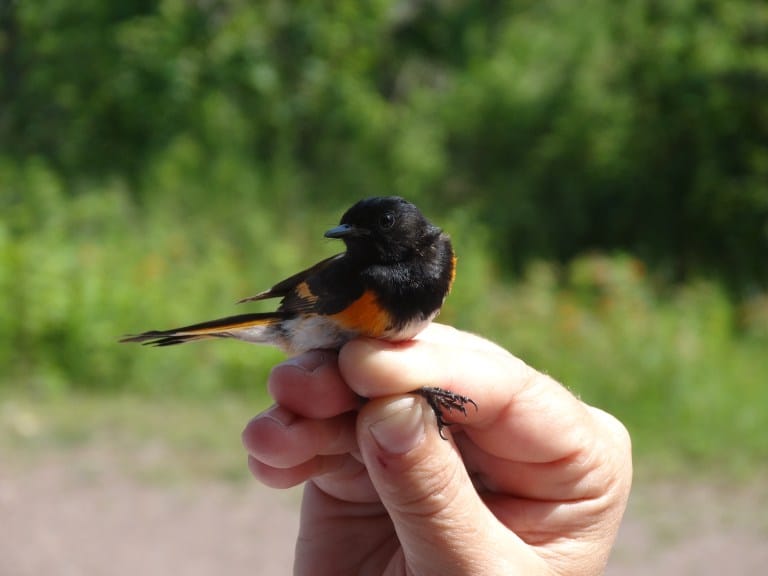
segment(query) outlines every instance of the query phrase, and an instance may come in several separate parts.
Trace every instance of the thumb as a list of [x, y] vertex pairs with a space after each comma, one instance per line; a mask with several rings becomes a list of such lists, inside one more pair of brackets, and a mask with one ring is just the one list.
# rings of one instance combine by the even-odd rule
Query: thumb
[[394, 525], [409, 568], [418, 574], [433, 574], [476, 573], [478, 559], [487, 554], [488, 537], [496, 524], [495, 519], [480, 499], [454, 445], [440, 437], [434, 415], [424, 400], [411, 395], [374, 399], [363, 407], [358, 418], [357, 436], [362, 456], [373, 484]]

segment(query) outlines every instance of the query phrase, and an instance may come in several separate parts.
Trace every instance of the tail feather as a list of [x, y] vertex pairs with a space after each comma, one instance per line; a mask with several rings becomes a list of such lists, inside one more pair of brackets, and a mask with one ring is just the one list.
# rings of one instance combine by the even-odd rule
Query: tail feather
[[168, 346], [208, 338], [216, 338], [239, 337], [238, 333], [254, 328], [269, 326], [284, 319], [284, 314], [273, 312], [267, 313], [252, 313], [237, 315], [168, 330], [153, 330], [133, 335], [128, 335], [122, 338], [120, 342], [135, 342], [155, 346]]

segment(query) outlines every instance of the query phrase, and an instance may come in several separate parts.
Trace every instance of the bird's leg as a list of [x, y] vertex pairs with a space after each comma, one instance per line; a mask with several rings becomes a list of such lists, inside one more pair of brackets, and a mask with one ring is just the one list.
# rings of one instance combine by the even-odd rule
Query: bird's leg
[[439, 433], [442, 439], [447, 439], [443, 432], [444, 427], [450, 425], [444, 418], [444, 410], [452, 411], [456, 410], [467, 416], [466, 404], [472, 404], [477, 411], [477, 405], [471, 398], [437, 387], [423, 387], [413, 392], [424, 397], [436, 416]]

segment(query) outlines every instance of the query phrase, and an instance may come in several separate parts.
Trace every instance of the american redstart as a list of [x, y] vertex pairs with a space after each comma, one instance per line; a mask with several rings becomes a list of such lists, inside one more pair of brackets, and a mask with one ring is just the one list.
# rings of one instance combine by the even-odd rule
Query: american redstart
[[[255, 343], [275, 345], [292, 355], [315, 349], [337, 349], [353, 338], [362, 336], [394, 341], [412, 339], [436, 317], [453, 283], [456, 259], [449, 236], [428, 221], [413, 204], [399, 197], [374, 197], [359, 201], [344, 213], [339, 225], [325, 232], [325, 237], [343, 239], [347, 251], [326, 259], [276, 284], [269, 289], [239, 302], [245, 302], [276, 298], [282, 299], [277, 311], [241, 314], [168, 330], [154, 330], [124, 337], [120, 342], [140, 342], [156, 346], [166, 346], [209, 338], [233, 338]], [[437, 387], [426, 387], [415, 391], [426, 399], [436, 415], [440, 434], [447, 423], [443, 418], [443, 409], [456, 410], [466, 414], [465, 404], [477, 405], [469, 398]]]

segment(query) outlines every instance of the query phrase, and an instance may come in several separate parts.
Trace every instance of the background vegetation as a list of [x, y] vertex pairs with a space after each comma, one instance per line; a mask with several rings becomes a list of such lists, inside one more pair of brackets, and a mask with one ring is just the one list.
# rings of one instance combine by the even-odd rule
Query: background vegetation
[[460, 258], [460, 277], [441, 319], [498, 340], [530, 363], [554, 375], [588, 400], [617, 414], [632, 430], [638, 453], [672, 462], [751, 470], [768, 456], [768, 74], [768, 5], [757, 0], [499, 1], [266, 2], [157, 0], [32, 2], [0, 0], [0, 385], [3, 396], [63, 397], [131, 391], [149, 398], [210, 399], [223, 395], [263, 401], [263, 380], [280, 353], [236, 343], [211, 343], [162, 351], [115, 345], [120, 334], [231, 314], [233, 302], [340, 248], [320, 236], [352, 201], [364, 196], [395, 193], [413, 200], [453, 235]]

